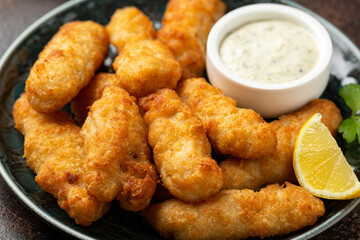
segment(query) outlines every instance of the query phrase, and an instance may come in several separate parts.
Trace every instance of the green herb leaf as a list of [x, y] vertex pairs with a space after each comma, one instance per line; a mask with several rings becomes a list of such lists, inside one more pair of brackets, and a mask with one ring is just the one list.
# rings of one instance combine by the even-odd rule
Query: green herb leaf
[[356, 112], [360, 110], [360, 85], [354, 84], [349, 84], [347, 85], [346, 85], [339, 90], [339, 94], [344, 100], [348, 107], [349, 106], [353, 112], [353, 117], [356, 113]]
[[356, 134], [358, 137], [359, 145], [360, 143], [360, 122], [355, 118], [347, 118], [349, 119], [345, 119], [340, 125], [338, 129], [339, 132], [343, 134], [343, 138], [349, 143], [353, 142], [356, 138]]
[[360, 116], [357, 115], [357, 113], [360, 109], [360, 85], [354, 84], [348, 84], [339, 90], [339, 94], [344, 100], [348, 107], [350, 107], [352, 111], [352, 114], [350, 118], [344, 120], [340, 125], [338, 129], [338, 132], [342, 133], [343, 138], [349, 143], [353, 142], [356, 138], [356, 136], [357, 136], [359, 144], [360, 144]]

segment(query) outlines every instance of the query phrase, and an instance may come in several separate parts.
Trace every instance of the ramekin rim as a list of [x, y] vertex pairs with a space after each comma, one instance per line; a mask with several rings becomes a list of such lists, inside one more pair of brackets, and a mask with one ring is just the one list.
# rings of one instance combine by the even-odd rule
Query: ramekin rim
[[[315, 18], [309, 14], [299, 9], [281, 4], [271, 3], [259, 3], [245, 6], [230, 11], [217, 21], [211, 30], [207, 42], [207, 60], [213, 61], [215, 68], [230, 81], [240, 85], [261, 90], [269, 91], [276, 90], [283, 90], [297, 87], [312, 81], [314, 79], [330, 66], [333, 48], [331, 38], [328, 32], [322, 24]], [[284, 83], [272, 84], [255, 82], [238, 76], [225, 66], [225, 65], [221, 59], [219, 51], [219, 46], [224, 37], [243, 24], [236, 24], [228, 31], [220, 36], [220, 34], [224, 27], [231, 22], [241, 18], [242, 16], [251, 14], [255, 15], [261, 12], [265, 12], [275, 14], [282, 18], [296, 20], [301, 23], [309, 29], [312, 29], [313, 38], [319, 48], [319, 56], [316, 66], [308, 73], [299, 79]], [[261, 18], [259, 15], [258, 20], [264, 20], [270, 18]], [[319, 46], [319, 42], [322, 42], [323, 46]], [[244, 23], [255, 21], [255, 20], [252, 21], [247, 21]]]

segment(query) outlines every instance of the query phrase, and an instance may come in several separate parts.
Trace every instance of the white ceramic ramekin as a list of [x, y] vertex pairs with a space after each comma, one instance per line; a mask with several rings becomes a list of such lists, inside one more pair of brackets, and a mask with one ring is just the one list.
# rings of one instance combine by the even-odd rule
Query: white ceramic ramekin
[[[326, 87], [330, 73], [330, 66], [333, 49], [331, 39], [327, 31], [320, 22], [309, 14], [295, 8], [279, 4], [269, 4], [254, 4], [239, 8], [230, 12], [220, 19], [214, 26], [210, 32], [207, 43], [207, 50], [206, 65], [208, 77], [211, 84], [221, 89], [225, 95], [230, 97], [236, 100], [239, 107], [250, 108], [267, 118], [272, 118], [295, 110], [301, 107], [310, 101], [320, 96]], [[319, 51], [319, 59], [314, 69], [304, 76], [296, 80], [289, 82], [277, 84], [271, 84], [255, 82], [239, 77], [226, 67], [221, 59], [219, 52], [219, 48], [222, 41], [228, 34], [241, 26], [254, 21], [268, 20], [270, 19], [277, 19], [290, 21], [304, 27], [312, 34]]]

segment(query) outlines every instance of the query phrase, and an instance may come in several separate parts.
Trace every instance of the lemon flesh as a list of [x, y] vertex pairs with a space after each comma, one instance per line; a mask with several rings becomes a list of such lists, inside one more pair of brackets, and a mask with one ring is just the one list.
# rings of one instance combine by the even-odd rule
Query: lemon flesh
[[329, 130], [321, 121], [321, 116], [318, 112], [310, 118], [303, 126], [298, 134], [295, 146], [293, 163], [296, 176], [301, 186], [309, 190], [313, 195], [324, 198], [331, 199], [352, 199], [360, 196], [360, 184], [358, 179], [351, 167], [348, 163], [336, 141], [332, 136]]

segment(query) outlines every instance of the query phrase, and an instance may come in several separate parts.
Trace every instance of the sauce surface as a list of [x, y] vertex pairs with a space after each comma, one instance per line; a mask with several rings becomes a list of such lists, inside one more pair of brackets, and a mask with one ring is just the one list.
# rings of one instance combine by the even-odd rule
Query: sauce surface
[[220, 45], [220, 56], [225, 65], [233, 72], [240, 77], [253, 81], [264, 83], [273, 83], [275, 84], [293, 81], [298, 79], [310, 72], [316, 65], [318, 58], [318, 48], [310, 32], [301, 26], [284, 20], [266, 20], [262, 21], [254, 22], [242, 26], [227, 36]]

